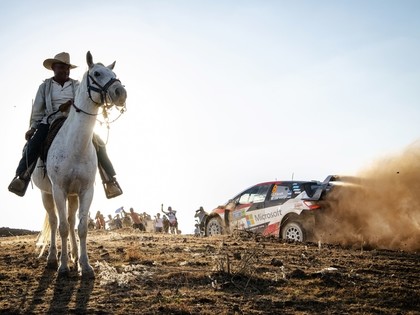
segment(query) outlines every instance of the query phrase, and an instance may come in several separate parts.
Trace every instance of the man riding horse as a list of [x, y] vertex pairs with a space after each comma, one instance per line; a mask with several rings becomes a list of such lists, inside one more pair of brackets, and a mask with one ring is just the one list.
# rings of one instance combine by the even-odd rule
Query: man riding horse
[[[30, 120], [30, 128], [25, 134], [25, 138], [27, 142], [23, 151], [22, 157], [16, 170], [16, 175], [8, 187], [9, 190], [19, 196], [24, 196], [37, 160], [41, 153], [41, 147], [47, 137], [51, 123], [60, 118], [65, 116], [75, 97], [79, 82], [69, 77], [70, 70], [77, 67], [70, 63], [70, 57], [68, 53], [63, 52], [58, 54], [53, 58], [46, 59], [43, 63], [45, 68], [54, 72], [54, 76], [44, 81], [39, 87], [32, 108]], [[116, 173], [110, 160], [107, 154], [104, 142], [96, 135], [94, 135], [95, 146], [97, 150], [98, 166], [105, 190], [106, 198], [113, 198], [122, 194], [122, 190], [115, 178]]]

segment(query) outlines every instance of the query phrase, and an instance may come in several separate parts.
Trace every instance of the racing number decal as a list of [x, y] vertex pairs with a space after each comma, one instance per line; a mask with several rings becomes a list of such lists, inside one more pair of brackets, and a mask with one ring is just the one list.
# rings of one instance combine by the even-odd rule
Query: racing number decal
[[277, 185], [275, 184], [272, 189], [272, 194], [275, 194], [277, 190]]

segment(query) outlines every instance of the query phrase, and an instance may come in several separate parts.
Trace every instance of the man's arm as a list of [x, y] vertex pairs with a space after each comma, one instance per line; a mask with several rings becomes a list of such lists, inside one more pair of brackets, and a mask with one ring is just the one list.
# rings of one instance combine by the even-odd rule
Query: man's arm
[[46, 109], [45, 94], [45, 87], [46, 85], [44, 81], [39, 87], [33, 104], [32, 109], [30, 120], [30, 127], [36, 129], [39, 122], [41, 121], [45, 114]]

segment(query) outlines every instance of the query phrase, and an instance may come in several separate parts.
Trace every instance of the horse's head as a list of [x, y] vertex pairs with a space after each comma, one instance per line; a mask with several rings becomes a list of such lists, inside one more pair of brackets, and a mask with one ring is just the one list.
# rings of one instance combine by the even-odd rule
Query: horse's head
[[115, 65], [115, 60], [110, 66], [105, 66], [100, 63], [94, 63], [90, 52], [88, 50], [86, 58], [89, 69], [87, 75], [87, 87], [90, 99], [98, 105], [111, 105], [113, 104], [119, 107], [125, 106], [127, 95], [127, 93], [124, 87], [116, 77], [115, 73], [112, 71]]

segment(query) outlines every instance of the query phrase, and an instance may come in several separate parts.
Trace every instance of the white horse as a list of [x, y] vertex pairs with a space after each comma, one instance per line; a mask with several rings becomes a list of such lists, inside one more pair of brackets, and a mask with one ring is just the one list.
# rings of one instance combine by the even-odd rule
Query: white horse
[[[115, 61], [107, 67], [99, 63], [94, 64], [92, 56], [88, 51], [86, 58], [89, 69], [84, 75], [76, 93], [74, 103], [70, 110], [68, 117], [59, 131], [51, 145], [46, 162], [47, 177], [42, 163], [39, 159], [33, 175], [34, 184], [42, 191], [42, 200], [47, 213], [47, 217], [38, 239], [41, 243], [46, 241], [50, 236], [50, 247], [47, 262], [47, 267], [58, 268], [59, 275], [67, 274], [69, 270], [68, 263], [68, 249], [67, 242], [70, 234], [71, 251], [72, 259], [83, 276], [94, 277], [94, 272], [88, 260], [86, 241], [88, 228], [89, 211], [94, 193], [94, 184], [97, 167], [97, 158], [96, 151], [92, 142], [93, 131], [99, 109], [104, 106], [110, 106], [115, 105], [119, 107], [125, 106], [127, 94], [125, 89], [112, 70], [115, 65]], [[61, 250], [60, 263], [58, 266], [56, 241], [57, 223], [61, 239]], [[77, 229], [80, 244], [79, 253], [75, 233], [76, 213], [79, 209], [79, 221]], [[58, 223], [56, 213], [58, 213]]]

